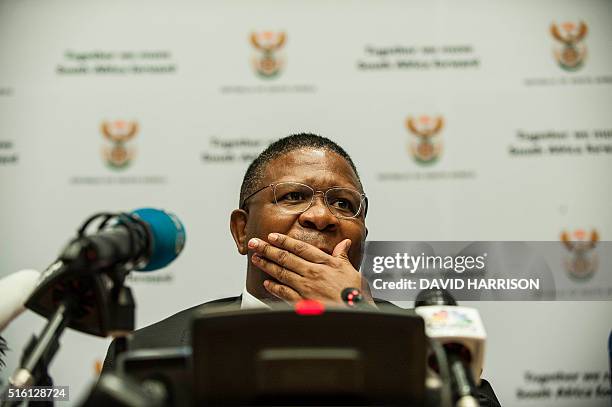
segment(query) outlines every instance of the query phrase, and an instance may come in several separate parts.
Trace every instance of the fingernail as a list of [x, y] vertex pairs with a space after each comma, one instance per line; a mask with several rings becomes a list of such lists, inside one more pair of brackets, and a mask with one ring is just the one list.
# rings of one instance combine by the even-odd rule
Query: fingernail
[[263, 284], [265, 287], [269, 287], [270, 283], [270, 282], [269, 280], [265, 280]]
[[258, 239], [254, 238], [253, 238], [249, 240], [248, 245], [249, 248], [256, 248], [258, 245]]
[[270, 239], [268, 240], [274, 241], [278, 240], [278, 234], [274, 233], [270, 233], [272, 234], [269, 234], [268, 238]]
[[253, 254], [251, 258], [253, 262], [259, 262], [261, 260], [260, 256], [256, 255], [258, 254]]

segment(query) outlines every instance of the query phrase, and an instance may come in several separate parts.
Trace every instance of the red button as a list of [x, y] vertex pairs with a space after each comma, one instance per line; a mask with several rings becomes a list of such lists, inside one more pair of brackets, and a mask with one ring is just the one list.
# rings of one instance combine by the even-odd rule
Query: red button
[[299, 315], [320, 315], [324, 313], [325, 309], [324, 305], [320, 302], [315, 300], [311, 300], [305, 299], [306, 300], [301, 300], [295, 304], [295, 312]]

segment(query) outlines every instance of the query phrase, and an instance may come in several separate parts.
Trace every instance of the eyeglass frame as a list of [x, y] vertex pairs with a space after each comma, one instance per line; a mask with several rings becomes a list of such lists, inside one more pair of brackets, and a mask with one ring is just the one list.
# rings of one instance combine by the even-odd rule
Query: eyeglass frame
[[[245, 205], [248, 199], [267, 188], [273, 188], [274, 204], [278, 206], [277, 198], [274, 189], [276, 185], [287, 183], [291, 183], [301, 185], [307, 187], [313, 191], [311, 201], [307, 207], [303, 211], [295, 212], [295, 214], [300, 214], [305, 212], [312, 207], [315, 197], [318, 193], [322, 193], [325, 205], [332, 215], [339, 219], [356, 219], [360, 214], [362, 210], [362, 206], [364, 206], [364, 220], [367, 214], [368, 204], [368, 199], [365, 193], [361, 193], [355, 189], [338, 186], [331, 187], [324, 191], [320, 190], [316, 190], [312, 187], [306, 184], [294, 181], [282, 181], [280, 182], [272, 183], [261, 188], [252, 193], [243, 200], [240, 209], [247, 211]], [[326, 196], [326, 193], [333, 189], [345, 189], [357, 192], [360, 196], [360, 205], [358, 211], [354, 216], [350, 217], [336, 215], [329, 206]]]

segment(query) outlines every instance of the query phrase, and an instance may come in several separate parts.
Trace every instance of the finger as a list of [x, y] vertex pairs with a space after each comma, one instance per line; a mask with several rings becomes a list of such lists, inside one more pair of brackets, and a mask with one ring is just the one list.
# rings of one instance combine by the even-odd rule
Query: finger
[[348, 259], [348, 254], [352, 243], [350, 239], [346, 239], [336, 245], [333, 251], [332, 256], [341, 258], [346, 259]]
[[263, 258], [271, 261], [282, 267], [291, 270], [296, 273], [303, 276], [307, 272], [309, 265], [307, 261], [286, 250], [278, 248], [260, 239], [252, 238], [248, 243], [248, 247], [252, 249]]
[[251, 257], [251, 261], [260, 269], [278, 281], [284, 284], [288, 285], [292, 287], [296, 287], [300, 284], [302, 277], [298, 274], [286, 268], [282, 267], [275, 263], [265, 258], [263, 258], [258, 254], [253, 254]]
[[278, 233], [271, 233], [268, 237], [269, 242], [277, 247], [284, 249], [294, 254], [300, 258], [315, 263], [324, 263], [329, 259], [329, 255], [323, 251], [312, 245], [303, 241], [289, 237], [289, 236]]
[[269, 292], [278, 298], [279, 298], [288, 302], [298, 302], [303, 298], [297, 292], [288, 286], [277, 283], [270, 280], [264, 280], [264, 288]]

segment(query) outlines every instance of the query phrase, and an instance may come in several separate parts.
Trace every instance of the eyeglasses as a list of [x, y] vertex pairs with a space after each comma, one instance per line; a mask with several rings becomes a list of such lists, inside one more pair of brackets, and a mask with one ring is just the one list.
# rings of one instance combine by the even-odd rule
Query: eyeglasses
[[254, 192], [244, 199], [240, 208], [245, 210], [245, 204], [248, 199], [267, 188], [272, 188], [274, 197], [274, 201], [277, 207], [286, 213], [297, 214], [302, 213], [310, 208], [314, 200], [314, 196], [319, 193], [323, 194], [326, 205], [332, 214], [338, 218], [343, 219], [355, 218], [360, 214], [362, 210], [367, 211], [367, 199], [366, 195], [350, 188], [337, 187], [333, 187], [324, 191], [315, 191], [311, 186], [296, 182], [280, 182], [265, 186]]

